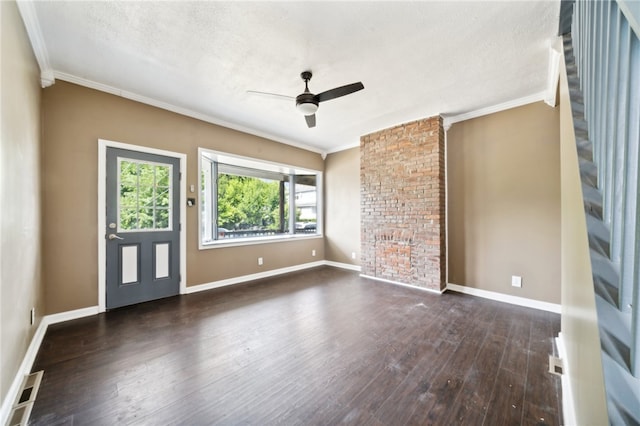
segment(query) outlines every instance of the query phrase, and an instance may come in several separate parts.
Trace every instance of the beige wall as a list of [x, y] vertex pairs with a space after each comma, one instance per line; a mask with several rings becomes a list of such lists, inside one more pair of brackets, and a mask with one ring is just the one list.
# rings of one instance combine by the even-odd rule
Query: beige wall
[[[360, 265], [360, 149], [356, 147], [351, 149], [329, 154], [325, 161], [325, 252], [326, 260], [348, 264]], [[356, 252], [356, 260], [352, 259], [351, 254]]]
[[566, 379], [571, 390], [570, 394], [563, 392], [563, 398], [566, 402], [572, 395], [573, 401], [569, 404], [564, 404], [566, 412], [569, 407], [575, 408], [575, 413], [565, 413], [565, 419], [573, 418], [578, 425], [600, 425], [609, 424], [605, 394], [600, 342], [586, 223], [571, 109], [564, 60], [561, 63], [560, 101], [561, 155], [561, 270], [562, 304], [561, 337], [566, 353]]
[[[318, 154], [214, 125], [105, 93], [60, 81], [43, 91], [43, 124], [44, 128], [43, 187], [44, 191], [43, 250], [46, 255], [43, 266], [48, 314], [98, 305], [98, 269], [97, 190], [98, 184], [98, 138], [187, 154], [187, 185], [198, 185], [197, 148], [201, 147], [324, 171], [323, 159]], [[324, 259], [324, 241], [320, 238], [239, 247], [198, 250], [197, 208], [188, 208], [186, 224], [187, 240], [187, 286], [195, 285]], [[260, 267], [256, 264], [258, 255], [264, 257], [264, 265]], [[317, 253], [313, 258], [310, 252], [315, 249]]]
[[[1, 231], [0, 244], [0, 401], [4, 401], [44, 309], [41, 280], [40, 219], [40, 101], [39, 70], [15, 2], [1, 1], [0, 5], [1, 25], [1, 87], [0, 198], [1, 202], [0, 213]], [[31, 327], [29, 319], [32, 306], [36, 309], [36, 324]]]
[[[540, 102], [454, 124], [447, 133], [449, 268], [449, 283], [552, 303], [560, 303], [560, 210], [559, 111]], [[523, 276], [522, 288], [511, 287], [511, 275]]]

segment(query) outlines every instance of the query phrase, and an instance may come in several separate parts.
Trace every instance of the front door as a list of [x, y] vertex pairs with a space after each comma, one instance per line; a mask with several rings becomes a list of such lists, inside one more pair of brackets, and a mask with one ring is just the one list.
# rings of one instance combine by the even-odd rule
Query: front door
[[179, 202], [180, 198], [180, 160], [176, 158], [109, 147], [106, 152], [106, 308], [110, 309], [179, 294], [180, 276], [179, 254], [180, 214]]

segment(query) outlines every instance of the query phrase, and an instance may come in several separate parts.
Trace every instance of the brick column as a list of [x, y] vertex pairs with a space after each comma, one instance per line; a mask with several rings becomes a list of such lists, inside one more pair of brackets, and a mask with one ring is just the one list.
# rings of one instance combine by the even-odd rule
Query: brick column
[[442, 119], [437, 116], [404, 124], [361, 137], [360, 147], [361, 157], [361, 226], [362, 274], [369, 276], [438, 291], [446, 287], [444, 134]]

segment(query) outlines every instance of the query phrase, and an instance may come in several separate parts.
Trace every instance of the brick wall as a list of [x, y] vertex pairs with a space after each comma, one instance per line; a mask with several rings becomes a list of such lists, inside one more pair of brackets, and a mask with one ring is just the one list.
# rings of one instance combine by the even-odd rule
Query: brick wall
[[439, 291], [446, 287], [444, 133], [441, 117], [433, 117], [408, 123], [361, 137], [360, 147], [361, 155], [361, 265], [363, 274], [370, 276]]

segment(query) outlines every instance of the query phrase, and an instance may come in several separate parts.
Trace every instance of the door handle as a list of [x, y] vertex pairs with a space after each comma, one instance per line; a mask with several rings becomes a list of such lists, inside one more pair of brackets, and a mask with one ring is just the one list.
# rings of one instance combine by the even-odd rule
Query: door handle
[[113, 240], [117, 239], [119, 240], [123, 240], [125, 239], [115, 234], [109, 234], [108, 237], [109, 240]]

